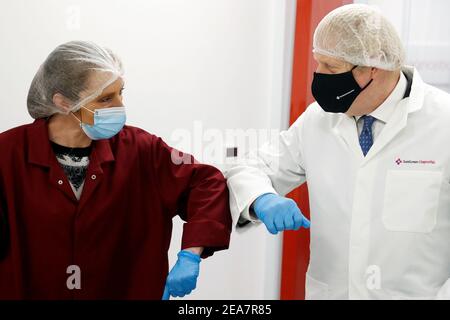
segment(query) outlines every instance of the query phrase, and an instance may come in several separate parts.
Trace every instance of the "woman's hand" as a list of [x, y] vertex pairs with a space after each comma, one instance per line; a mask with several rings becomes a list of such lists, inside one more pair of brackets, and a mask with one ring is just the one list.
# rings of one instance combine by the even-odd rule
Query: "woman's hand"
[[177, 297], [183, 297], [191, 293], [196, 288], [197, 280], [199, 273], [199, 267], [201, 260], [200, 256], [204, 248], [189, 248], [178, 253], [178, 259], [175, 265], [170, 272], [167, 278], [164, 292], [162, 300], [169, 300], [170, 296]]

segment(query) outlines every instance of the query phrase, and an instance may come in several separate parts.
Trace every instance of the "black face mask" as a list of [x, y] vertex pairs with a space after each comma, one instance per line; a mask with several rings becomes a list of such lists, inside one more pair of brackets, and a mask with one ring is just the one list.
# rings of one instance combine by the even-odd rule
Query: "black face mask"
[[372, 83], [373, 79], [363, 88], [361, 88], [355, 79], [352, 71], [358, 66], [355, 66], [351, 71], [339, 74], [328, 74], [314, 73], [314, 79], [312, 85], [312, 94], [323, 110], [330, 113], [346, 113], [360, 93], [368, 87]]

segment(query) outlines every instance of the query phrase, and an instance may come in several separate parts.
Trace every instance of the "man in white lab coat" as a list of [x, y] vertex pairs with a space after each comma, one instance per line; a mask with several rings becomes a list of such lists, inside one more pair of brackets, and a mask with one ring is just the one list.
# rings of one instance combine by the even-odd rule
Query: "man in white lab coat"
[[231, 206], [234, 218], [253, 222], [262, 221], [271, 233], [309, 227], [309, 223], [293, 201], [282, 197], [301, 184], [308, 182], [311, 214], [311, 257], [306, 279], [306, 299], [429, 299], [450, 298], [450, 95], [424, 83], [416, 69], [404, 66], [405, 54], [400, 40], [393, 26], [377, 11], [366, 5], [348, 5], [335, 10], [322, 20], [314, 34], [314, 56], [319, 65], [311, 88], [317, 102], [311, 104], [290, 129], [280, 134], [279, 138], [250, 155], [247, 160], [254, 160], [234, 167], [227, 172]]

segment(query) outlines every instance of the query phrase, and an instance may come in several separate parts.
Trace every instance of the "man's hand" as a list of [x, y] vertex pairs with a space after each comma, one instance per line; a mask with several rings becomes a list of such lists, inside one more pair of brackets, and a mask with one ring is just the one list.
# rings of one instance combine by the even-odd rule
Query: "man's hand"
[[298, 230], [302, 227], [306, 228], [310, 228], [310, 221], [304, 217], [297, 205], [293, 200], [279, 196], [275, 194], [266, 194], [259, 197], [252, 205], [254, 211], [257, 217], [263, 222], [270, 233], [275, 235], [279, 232], [287, 230]]
[[175, 265], [170, 272], [167, 278], [164, 292], [162, 300], [169, 300], [170, 296], [177, 297], [183, 297], [191, 293], [196, 288], [197, 280], [199, 273], [199, 267], [201, 260], [200, 255], [202, 250], [198, 250], [199, 254], [194, 253], [190, 250], [184, 250], [178, 253], [178, 259]]

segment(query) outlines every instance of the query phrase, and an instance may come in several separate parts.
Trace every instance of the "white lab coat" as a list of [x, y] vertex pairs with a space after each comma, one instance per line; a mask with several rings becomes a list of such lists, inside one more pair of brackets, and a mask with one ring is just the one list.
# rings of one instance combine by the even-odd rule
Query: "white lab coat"
[[231, 208], [235, 222], [238, 217], [254, 221], [248, 211], [250, 204], [260, 195], [270, 192], [285, 195], [303, 183], [308, 182], [311, 217], [311, 256], [306, 281], [306, 299], [421, 299], [450, 298], [450, 95], [424, 83], [415, 68], [404, 68], [414, 78], [410, 96], [397, 104], [394, 113], [375, 142], [367, 157], [362, 156], [355, 120], [343, 114], [327, 114], [314, 102], [288, 131], [281, 133], [279, 139], [263, 147], [251, 157], [256, 163], [238, 165], [227, 171]]

